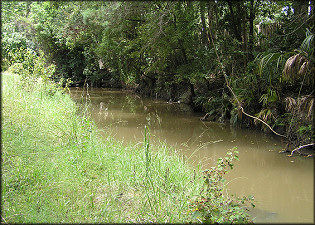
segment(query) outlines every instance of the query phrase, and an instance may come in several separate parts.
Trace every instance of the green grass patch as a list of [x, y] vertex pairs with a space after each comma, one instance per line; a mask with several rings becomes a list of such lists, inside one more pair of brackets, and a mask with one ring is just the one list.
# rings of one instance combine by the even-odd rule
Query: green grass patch
[[109, 136], [105, 141], [101, 139], [93, 123], [87, 116], [83, 115], [69, 96], [57, 88], [50, 88], [50, 84], [39, 79], [26, 82], [18, 74], [2, 73], [2, 79], [2, 218], [3, 222], [16, 223], [58, 223], [62, 222], [75, 223], [114, 222], [118, 223], [125, 222], [143, 223], [152, 222], [185, 222], [190, 221], [188, 207], [193, 196], [198, 195], [203, 182], [186, 163], [168, 147], [162, 144], [158, 146], [149, 146], [148, 135], [143, 143], [126, 146]]

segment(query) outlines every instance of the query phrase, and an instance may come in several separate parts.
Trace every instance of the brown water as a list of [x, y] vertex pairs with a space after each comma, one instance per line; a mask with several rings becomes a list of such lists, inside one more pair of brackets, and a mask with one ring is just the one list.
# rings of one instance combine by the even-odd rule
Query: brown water
[[[255, 130], [234, 128], [227, 124], [200, 121], [202, 114], [193, 112], [188, 105], [176, 103], [171, 104], [161, 100], [146, 98], [142, 98], [135, 94], [126, 91], [99, 89], [91, 89], [88, 93], [90, 103], [89, 111], [99, 128], [109, 131], [118, 139], [127, 142], [138, 142], [143, 141], [144, 126], [146, 125], [150, 128], [151, 142], [164, 141], [168, 144], [174, 146], [179, 153], [184, 155], [193, 166], [201, 162], [203, 169], [214, 165], [218, 157], [222, 157], [235, 146], [239, 152], [240, 161], [236, 162], [234, 169], [227, 175], [229, 194], [235, 194], [239, 196], [255, 195], [256, 207], [251, 212], [251, 217], [255, 223], [314, 223], [314, 159], [302, 157], [291, 157], [277, 153], [285, 148], [278, 138]], [[71, 92], [72, 98], [78, 102], [86, 101], [86, 92], [82, 96], [82, 89], [73, 88]]]

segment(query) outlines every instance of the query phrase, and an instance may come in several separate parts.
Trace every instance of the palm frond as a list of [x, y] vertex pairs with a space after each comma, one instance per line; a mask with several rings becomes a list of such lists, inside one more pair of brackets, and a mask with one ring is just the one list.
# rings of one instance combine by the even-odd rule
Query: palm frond
[[305, 61], [300, 68], [298, 74], [299, 76], [303, 76], [307, 71], [307, 70], [309, 63], [310, 62]]
[[306, 118], [309, 119], [310, 119], [313, 111], [314, 99], [314, 97], [310, 95], [306, 95], [308, 96], [302, 96], [302, 97], [298, 99], [299, 103], [299, 112], [305, 114], [306, 114]]
[[292, 97], [286, 97], [285, 100], [286, 105], [285, 106], [286, 111], [304, 117], [309, 120], [312, 120], [313, 111], [314, 101], [314, 97], [311, 95], [305, 95], [307, 96], [302, 96], [296, 99]]
[[307, 118], [308, 120], [312, 120], [312, 114], [314, 111], [313, 112], [314, 107], [313, 109], [314, 105], [314, 98], [312, 98], [309, 103], [308, 107]]
[[293, 81], [301, 77], [305, 78], [306, 83], [313, 85], [314, 83], [314, 77], [313, 73], [315, 69], [311, 62], [313, 58], [314, 46], [313, 47], [314, 38], [314, 34], [313, 34], [307, 29], [306, 33], [306, 37], [302, 43], [299, 50], [295, 50], [296, 54], [290, 57], [286, 62], [282, 73], [285, 80], [288, 80]]
[[280, 64], [280, 63], [283, 59], [283, 57], [281, 53], [265, 53], [257, 55], [257, 56], [255, 60], [258, 61], [258, 71], [259, 75], [262, 75], [262, 73], [265, 67], [266, 67], [272, 62], [276, 60], [277, 60], [277, 68], [279, 68]]
[[286, 105], [285, 106], [286, 111], [291, 112], [293, 112], [294, 111], [297, 104], [295, 99], [291, 97], [286, 97], [285, 100]]
[[[292, 56], [286, 61], [283, 71], [283, 77], [288, 80], [292, 80], [297, 79], [300, 70], [302, 71], [300, 72], [306, 72], [307, 70], [308, 60], [301, 54], [303, 53], [299, 53]], [[306, 61], [306, 64], [304, 65], [305, 69], [305, 71], [301, 69], [301, 68]], [[303, 75], [306, 73], [304, 73], [300, 75]]]
[[[262, 109], [257, 115], [256, 113], [256, 117], [262, 120], [267, 123], [269, 122], [267, 121], [271, 121], [275, 119], [275, 117], [272, 112], [271, 109], [267, 108], [264, 108], [266, 109]], [[257, 125], [259, 121], [260, 120], [254, 119], [254, 123]]]
[[303, 41], [300, 47], [300, 49], [306, 52], [310, 55], [313, 55], [314, 49], [314, 42], [313, 44], [314, 37], [314, 33], [313, 35], [309, 29], [306, 29], [306, 37]]

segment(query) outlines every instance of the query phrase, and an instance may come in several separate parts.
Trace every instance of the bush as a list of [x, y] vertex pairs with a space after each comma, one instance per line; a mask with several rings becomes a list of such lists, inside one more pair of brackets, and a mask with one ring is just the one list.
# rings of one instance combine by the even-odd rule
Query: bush
[[244, 208], [245, 204], [249, 201], [254, 208], [255, 206], [252, 202], [254, 198], [251, 196], [240, 198], [235, 197], [233, 198], [224, 195], [225, 186], [225, 182], [224, 175], [228, 172], [228, 168], [233, 169], [233, 160], [238, 160], [237, 151], [232, 152], [228, 152], [227, 157], [223, 158], [219, 158], [217, 161], [217, 166], [213, 167], [209, 170], [204, 170], [204, 185], [199, 197], [192, 202], [190, 212], [193, 218], [200, 222], [207, 223], [250, 223], [249, 216], [247, 213], [248, 209]]
[[21, 76], [21, 80], [20, 85], [24, 87], [26, 91], [27, 90], [32, 90], [34, 87], [34, 83], [40, 83], [48, 94], [51, 95], [55, 93], [57, 89], [61, 89], [64, 82], [66, 83], [66, 88], [71, 81], [67, 80], [66, 82], [62, 79], [57, 83], [53, 82], [53, 78], [55, 77], [55, 64], [46, 65], [44, 54], [41, 50], [38, 55], [30, 49], [20, 48], [13, 53], [11, 51], [9, 54], [11, 59], [8, 70], [9, 73], [18, 74]]

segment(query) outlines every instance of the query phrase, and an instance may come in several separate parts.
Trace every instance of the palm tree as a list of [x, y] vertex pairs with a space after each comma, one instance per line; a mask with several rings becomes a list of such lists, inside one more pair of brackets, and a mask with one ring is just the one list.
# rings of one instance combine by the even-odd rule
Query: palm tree
[[283, 78], [289, 81], [294, 81], [299, 79], [302, 78], [304, 83], [314, 86], [314, 76], [315, 72], [314, 61], [314, 34], [311, 33], [309, 29], [307, 29], [306, 33], [306, 37], [302, 43], [299, 50], [295, 50], [295, 54], [289, 58], [287, 60], [284, 67], [283, 72]]

